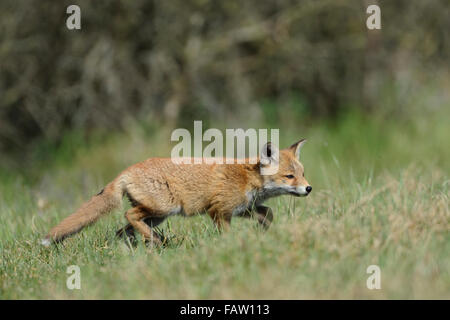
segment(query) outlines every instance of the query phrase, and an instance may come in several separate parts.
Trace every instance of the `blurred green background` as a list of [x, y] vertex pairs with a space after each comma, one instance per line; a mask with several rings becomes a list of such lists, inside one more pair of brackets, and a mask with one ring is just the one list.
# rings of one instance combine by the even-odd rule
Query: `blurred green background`
[[[133, 126], [141, 127], [151, 136], [162, 127], [191, 127], [194, 119], [204, 120], [204, 126], [241, 127], [262, 126], [280, 128], [295, 127], [301, 136], [307, 127], [337, 125], [349, 114], [358, 114], [367, 119], [393, 119], [405, 127], [410, 126], [408, 121], [431, 116], [449, 107], [449, 35], [450, 25], [448, 1], [362, 1], [358, 0], [308, 1], [213, 1], [203, 0], [145, 1], [75, 1], [81, 8], [81, 30], [67, 30], [66, 25], [66, 7], [74, 1], [22, 0], [2, 0], [0, 4], [0, 164], [2, 168], [24, 170], [28, 167], [52, 160], [52, 150], [58, 150], [68, 136], [76, 136], [82, 146], [97, 139], [101, 141], [115, 132], [126, 135]], [[382, 29], [369, 31], [366, 26], [368, 4], [378, 4], [381, 8]]]

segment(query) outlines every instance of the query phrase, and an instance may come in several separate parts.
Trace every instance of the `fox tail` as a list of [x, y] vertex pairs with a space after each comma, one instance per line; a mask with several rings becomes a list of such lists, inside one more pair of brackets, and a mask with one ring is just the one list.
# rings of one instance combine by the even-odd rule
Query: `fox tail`
[[51, 229], [44, 239], [41, 240], [41, 245], [48, 246], [53, 242], [58, 242], [69, 236], [78, 232], [84, 227], [93, 223], [105, 214], [109, 213], [114, 209], [122, 205], [122, 190], [117, 190], [118, 188], [112, 183], [110, 183], [98, 194], [94, 196], [88, 201], [83, 204], [78, 210], [63, 220], [56, 226]]

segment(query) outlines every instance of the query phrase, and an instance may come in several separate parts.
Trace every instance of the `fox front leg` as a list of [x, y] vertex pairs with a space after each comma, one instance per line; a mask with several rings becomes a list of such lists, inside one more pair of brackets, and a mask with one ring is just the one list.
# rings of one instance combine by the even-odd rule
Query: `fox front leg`
[[208, 213], [209, 215], [212, 219], [215, 225], [219, 232], [228, 231], [230, 228], [232, 214], [230, 213], [225, 213], [223, 212], [210, 210]]
[[271, 208], [266, 206], [258, 205], [260, 206], [256, 206], [254, 213], [253, 211], [253, 216], [264, 229], [267, 230], [270, 226], [273, 220], [273, 212]]
[[248, 218], [252, 218], [258, 221], [259, 224], [266, 230], [268, 229], [271, 224], [273, 220], [273, 212], [271, 208], [262, 205], [258, 205], [252, 210], [254, 211], [247, 211], [240, 217]]

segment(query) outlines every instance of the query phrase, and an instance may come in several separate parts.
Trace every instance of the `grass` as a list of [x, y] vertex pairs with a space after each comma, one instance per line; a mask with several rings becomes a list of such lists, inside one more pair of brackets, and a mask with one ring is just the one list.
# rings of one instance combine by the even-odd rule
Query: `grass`
[[[200, 216], [189, 219], [174, 217], [161, 227], [170, 238], [165, 248], [148, 248], [141, 244], [131, 250], [123, 241], [114, 238], [114, 231], [125, 223], [123, 213], [126, 208], [107, 217], [56, 247], [46, 248], [37, 245], [37, 241], [52, 226], [100, 189], [126, 166], [151, 156], [170, 155], [170, 131], [164, 128], [150, 138], [138, 127], [125, 134], [117, 135], [91, 145], [72, 147], [73, 137], [50, 154], [53, 159], [27, 173], [1, 172], [0, 209], [0, 299], [195, 299], [199, 298], [274, 299], [332, 298], [386, 299], [450, 298], [450, 247], [449, 181], [448, 114], [442, 111], [402, 122], [348, 115], [336, 124], [324, 123], [302, 128], [287, 126], [279, 131], [283, 146], [303, 136], [309, 140], [302, 153], [306, 176], [315, 189], [308, 198], [281, 197], [267, 202], [275, 211], [275, 220], [268, 232], [259, 231], [254, 222], [235, 218], [230, 233], [219, 235], [208, 217]], [[366, 268], [373, 263], [381, 267], [381, 290], [368, 290]], [[66, 288], [67, 268], [77, 264], [81, 270], [81, 290], [70, 290]]]

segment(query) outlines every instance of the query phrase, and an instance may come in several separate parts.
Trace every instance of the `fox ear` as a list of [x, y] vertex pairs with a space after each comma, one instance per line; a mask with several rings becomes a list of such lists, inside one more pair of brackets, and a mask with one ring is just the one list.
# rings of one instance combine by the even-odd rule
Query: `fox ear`
[[307, 140], [306, 139], [302, 139], [300, 140], [289, 147], [289, 148], [294, 154], [297, 158], [300, 158], [300, 151], [302, 147]]
[[279, 152], [277, 147], [272, 144], [271, 142], [267, 142], [262, 148], [260, 156], [260, 161], [262, 165], [268, 165], [272, 163], [277, 161], [278, 159]]

